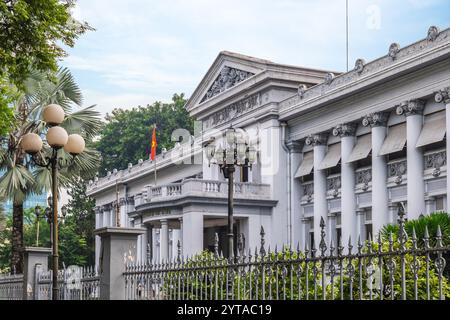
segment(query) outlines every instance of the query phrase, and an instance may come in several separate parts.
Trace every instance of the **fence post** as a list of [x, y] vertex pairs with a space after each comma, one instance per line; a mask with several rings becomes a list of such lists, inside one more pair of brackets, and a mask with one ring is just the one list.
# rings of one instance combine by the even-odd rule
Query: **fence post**
[[48, 271], [48, 258], [52, 252], [52, 248], [36, 247], [24, 247], [24, 265], [23, 300], [34, 300], [36, 295], [35, 292], [37, 290], [35, 277], [38, 277], [35, 270], [38, 265], [40, 271]]
[[125, 300], [125, 279], [123, 275], [127, 263], [136, 263], [137, 257], [137, 244], [138, 236], [145, 233], [145, 229], [141, 228], [104, 227], [94, 231], [94, 234], [100, 236], [101, 240], [101, 247], [99, 267], [100, 281], [100, 300]]

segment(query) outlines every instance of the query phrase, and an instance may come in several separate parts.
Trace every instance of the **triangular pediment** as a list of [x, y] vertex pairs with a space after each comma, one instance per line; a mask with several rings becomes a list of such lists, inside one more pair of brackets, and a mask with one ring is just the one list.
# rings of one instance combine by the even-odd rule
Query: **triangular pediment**
[[215, 80], [204, 95], [200, 102], [201, 103], [208, 99], [209, 99], [217, 95], [234, 86], [252, 76], [256, 74], [255, 73], [224, 65], [221, 70], [219, 74]]
[[226, 51], [222, 51], [217, 57], [202, 80], [193, 93], [186, 105], [187, 110], [193, 110], [197, 105], [205, 103], [216, 98], [238, 86], [247, 80], [253, 77], [259, 73], [267, 69], [267, 65], [271, 61], [251, 57]]

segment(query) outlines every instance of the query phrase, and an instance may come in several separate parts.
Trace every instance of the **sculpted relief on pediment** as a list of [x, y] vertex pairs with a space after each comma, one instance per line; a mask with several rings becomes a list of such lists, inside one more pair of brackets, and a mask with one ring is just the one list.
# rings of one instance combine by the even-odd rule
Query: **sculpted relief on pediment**
[[246, 79], [254, 75], [254, 73], [249, 72], [230, 67], [224, 66], [220, 72], [220, 73], [216, 79], [206, 93], [200, 102], [203, 102], [228, 89], [232, 87]]

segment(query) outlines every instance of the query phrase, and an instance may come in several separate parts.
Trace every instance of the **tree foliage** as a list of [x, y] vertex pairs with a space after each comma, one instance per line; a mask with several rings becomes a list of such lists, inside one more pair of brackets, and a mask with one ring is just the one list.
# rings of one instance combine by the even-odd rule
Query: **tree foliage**
[[[81, 265], [79, 266], [93, 265], [95, 261], [95, 239], [93, 233], [95, 225], [95, 212], [94, 214], [95, 201], [85, 195], [86, 189], [86, 182], [79, 178], [71, 182], [72, 186], [68, 191], [71, 198], [67, 206], [67, 215], [64, 220], [60, 219], [59, 230], [59, 243], [60, 267], [72, 265]], [[24, 246], [30, 246], [51, 247], [51, 233], [50, 226], [45, 217], [39, 218], [39, 244], [36, 243], [37, 227], [37, 220], [34, 212], [34, 208], [24, 210], [24, 217], [23, 236]], [[11, 240], [13, 221], [12, 216], [4, 216], [0, 210], [0, 271], [4, 272], [11, 271], [10, 262], [12, 251], [12, 245]], [[45, 208], [41, 208], [41, 212], [44, 212]]]
[[175, 142], [170, 140], [173, 130], [180, 128], [193, 132], [193, 121], [189, 116], [184, 107], [186, 101], [183, 94], [173, 94], [172, 103], [167, 103], [155, 102], [145, 107], [140, 106], [131, 110], [115, 109], [111, 115], [107, 115], [106, 119], [107, 123], [102, 130], [100, 138], [95, 145], [96, 149], [102, 153], [102, 162], [100, 168], [100, 174], [103, 175], [107, 171], [115, 168], [120, 170], [126, 168], [129, 163], [137, 163], [138, 160], [148, 158], [151, 150], [151, 137], [153, 125], [156, 124], [157, 128], [157, 153], [161, 152], [161, 148], [169, 148], [173, 147]]
[[72, 47], [79, 36], [92, 28], [85, 22], [76, 21], [70, 13], [75, 4], [74, 0], [5, 0], [0, 2], [0, 75], [7, 75], [12, 83], [20, 85], [26, 78], [31, 68], [44, 72], [57, 70], [57, 60], [67, 55], [61, 44]]
[[[69, 134], [76, 133], [81, 135], [89, 142], [99, 131], [101, 127], [100, 114], [94, 110], [94, 106], [74, 110], [76, 106], [80, 106], [82, 102], [82, 93], [68, 69], [60, 69], [50, 79], [46, 73], [35, 71], [30, 72], [14, 103], [15, 123], [13, 128], [0, 144], [0, 190], [4, 190], [6, 195], [13, 203], [13, 225], [12, 240], [13, 248], [11, 264], [15, 266], [16, 270], [20, 271], [22, 267], [22, 259], [21, 250], [23, 246], [23, 204], [27, 196], [31, 193], [40, 193], [51, 189], [51, 173], [48, 168], [38, 167], [20, 146], [22, 137], [28, 133], [34, 133], [45, 136], [47, 128], [41, 117], [44, 107], [51, 103], [56, 103], [62, 106], [66, 113], [66, 117], [61, 125]], [[80, 176], [92, 175], [97, 172], [100, 161], [100, 155], [94, 150], [87, 148], [69, 166], [59, 171], [59, 185], [64, 187], [68, 186], [71, 179]], [[45, 140], [43, 150], [37, 155], [44, 159], [51, 155], [52, 150]], [[68, 160], [72, 157], [61, 148], [57, 156], [63, 160]]]

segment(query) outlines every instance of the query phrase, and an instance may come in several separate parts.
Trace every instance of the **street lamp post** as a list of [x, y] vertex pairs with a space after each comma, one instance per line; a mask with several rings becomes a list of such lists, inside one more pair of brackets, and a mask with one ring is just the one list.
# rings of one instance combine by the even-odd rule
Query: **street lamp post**
[[40, 220], [39, 222], [42, 213], [41, 208], [41, 207], [37, 205], [35, 208], [36, 222], [36, 247], [40, 246], [39, 245], [39, 235], [40, 229], [39, 231], [40, 224]]
[[225, 149], [220, 146], [216, 146], [212, 141], [206, 145], [206, 156], [210, 164], [212, 160], [219, 165], [220, 169], [223, 173], [225, 178], [228, 179], [228, 230], [227, 234], [228, 240], [228, 258], [232, 259], [234, 252], [233, 244], [234, 240], [234, 230], [233, 226], [234, 222], [233, 215], [234, 200], [233, 202], [234, 187], [233, 180], [236, 165], [242, 168], [249, 167], [250, 169], [256, 158], [256, 149], [249, 143], [248, 138], [243, 130], [237, 131], [231, 127], [225, 131]]
[[68, 153], [72, 155], [72, 162], [76, 155], [84, 152], [85, 142], [81, 135], [75, 134], [68, 135], [65, 129], [59, 126], [63, 121], [65, 116], [64, 111], [61, 106], [55, 104], [51, 104], [43, 109], [43, 119], [49, 127], [46, 135], [46, 140], [51, 149], [51, 155], [45, 156], [41, 153], [43, 142], [38, 134], [34, 133], [29, 133], [24, 135], [20, 143], [23, 150], [31, 156], [36, 165], [51, 169], [52, 179], [52, 249], [53, 262], [52, 281], [52, 299], [57, 301], [59, 297], [58, 278], [58, 212], [58, 171], [64, 167], [70, 166], [71, 162], [58, 156], [58, 151], [62, 148]]

